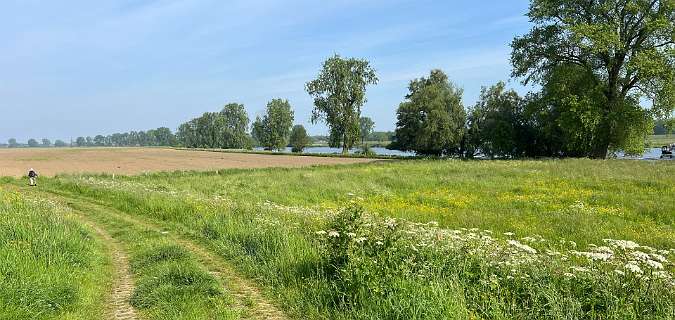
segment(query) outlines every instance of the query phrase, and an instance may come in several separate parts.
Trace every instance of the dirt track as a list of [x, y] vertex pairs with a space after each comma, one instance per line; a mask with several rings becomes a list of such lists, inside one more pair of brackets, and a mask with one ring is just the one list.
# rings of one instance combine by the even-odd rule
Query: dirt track
[[100, 173], [137, 174], [148, 172], [185, 170], [208, 170], [238, 168], [295, 167], [317, 165], [324, 165], [358, 163], [374, 161], [370, 159], [269, 155], [196, 151], [189, 151], [155, 148], [23, 148], [21, 149], [0, 149], [0, 176], [22, 176], [27, 174], [28, 169], [32, 167], [40, 174], [46, 176], [51, 176], [62, 173]]

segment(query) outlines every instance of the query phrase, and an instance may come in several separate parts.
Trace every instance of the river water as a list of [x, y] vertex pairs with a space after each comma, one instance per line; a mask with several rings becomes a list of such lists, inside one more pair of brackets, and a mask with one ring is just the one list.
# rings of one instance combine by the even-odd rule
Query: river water
[[[661, 148], [647, 148], [642, 156], [627, 156], [621, 152], [616, 152], [616, 158], [619, 159], [646, 160], [660, 160], [661, 152]], [[410, 157], [415, 156], [415, 152], [406, 152], [395, 150], [391, 150], [381, 147], [370, 147], [371, 151], [378, 155], [391, 156]], [[303, 153], [308, 154], [341, 154], [342, 148], [319, 147], [306, 147]], [[350, 149], [350, 155], [360, 151], [358, 148]], [[291, 153], [291, 148], [287, 147], [283, 152]], [[255, 148], [256, 151], [262, 151], [262, 148]]]

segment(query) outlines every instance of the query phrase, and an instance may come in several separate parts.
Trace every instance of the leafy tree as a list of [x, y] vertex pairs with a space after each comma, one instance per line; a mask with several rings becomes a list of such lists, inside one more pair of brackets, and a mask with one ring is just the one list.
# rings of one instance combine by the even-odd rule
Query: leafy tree
[[247, 133], [247, 131], [249, 124], [249, 119], [243, 104], [231, 103], [226, 105], [225, 105], [216, 120], [218, 127], [222, 130], [223, 138], [219, 146], [221, 148], [233, 148], [238, 149], [250, 147], [250, 139]]
[[373, 131], [374, 126], [375, 124], [373, 120], [371, 118], [367, 117], [361, 117], [359, 120], [361, 143], [362, 145], [365, 144], [365, 141]]
[[93, 142], [95, 146], [105, 146], [105, 137], [102, 135], [97, 135], [93, 138]]
[[310, 144], [310, 139], [303, 125], [295, 125], [292, 130], [290, 135], [290, 139], [289, 143], [292, 148], [292, 152], [302, 153], [306, 146]]
[[159, 127], [161, 128], [157, 128], [154, 132], [154, 136], [156, 140], [156, 145], [161, 146], [172, 146], [176, 144], [176, 137], [169, 128], [165, 127]]
[[329, 145], [333, 147], [342, 147], [342, 153], [347, 154], [359, 137], [359, 120], [361, 112], [361, 107], [366, 101], [366, 86], [377, 84], [378, 80], [374, 70], [366, 60], [352, 58], [344, 59], [337, 54], [323, 62], [323, 67], [317, 78], [306, 84], [306, 90], [314, 100], [314, 106], [311, 122], [324, 121], [330, 128]]
[[30, 138], [32, 139], [29, 139], [27, 143], [29, 147], [38, 147], [39, 145], [38, 141], [36, 139]]
[[56, 139], [58, 140], [55, 140], [54, 145], [56, 147], [66, 147], [67, 145], [64, 141], [60, 140]]
[[440, 70], [432, 70], [429, 77], [416, 79], [409, 83], [409, 92], [406, 96], [406, 100], [400, 104], [397, 113], [397, 125], [395, 133], [395, 140], [391, 148], [407, 151], [414, 151], [419, 154], [432, 155], [438, 155], [458, 153], [464, 133], [466, 114], [462, 101], [463, 90], [458, 88], [449, 81], [447, 75]]
[[76, 146], [78, 147], [82, 147], [86, 146], [87, 143], [85, 138], [80, 136], [76, 138]]
[[467, 136], [468, 144], [466, 152], [470, 157], [477, 150], [486, 155], [492, 157], [496, 156], [503, 157], [521, 157], [525, 152], [528, 141], [527, 129], [523, 109], [523, 99], [513, 90], [506, 90], [505, 82], [500, 82], [490, 88], [483, 87], [479, 98], [469, 117], [469, 128]]
[[19, 145], [16, 139], [14, 138], [10, 138], [8, 141], [8, 147], [13, 148], [15, 148], [19, 146]]
[[675, 0], [618, 0], [596, 1], [561, 0], [532, 0], [528, 16], [535, 25], [528, 34], [517, 38], [512, 42], [513, 52], [511, 58], [514, 76], [523, 77], [525, 83], [532, 81], [544, 84], [551, 79], [550, 74], [561, 66], [574, 65], [593, 75], [604, 98], [599, 110], [599, 117], [592, 139], [592, 149], [589, 155], [596, 158], [606, 158], [609, 149], [622, 149], [636, 145], [636, 134], [642, 131], [646, 111], [638, 107], [640, 99], [645, 98], [652, 102], [648, 110], [655, 114], [669, 114], [675, 107]]
[[94, 142], [92, 137], [91, 136], [87, 136], [86, 139], [86, 146], [94, 146]]
[[42, 145], [43, 147], [47, 147], [51, 146], [51, 141], [49, 139], [43, 138], [42, 141]]
[[249, 120], [243, 105], [232, 103], [225, 106], [221, 112], [209, 112], [205, 113], [200, 117], [193, 119], [180, 125], [176, 136], [182, 146], [190, 148], [249, 148], [251, 145], [251, 140], [247, 133], [247, 129]]
[[265, 115], [261, 118], [257, 117], [252, 127], [252, 133], [255, 139], [267, 150], [282, 150], [288, 145], [288, 141], [293, 123], [294, 118], [294, 114], [288, 101], [280, 99], [274, 99], [267, 104]]

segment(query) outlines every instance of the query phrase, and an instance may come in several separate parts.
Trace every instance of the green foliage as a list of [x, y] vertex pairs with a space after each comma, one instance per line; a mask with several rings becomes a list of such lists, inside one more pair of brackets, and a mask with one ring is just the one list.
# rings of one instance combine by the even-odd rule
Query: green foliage
[[483, 87], [478, 101], [472, 110], [469, 119], [469, 126], [467, 138], [467, 155], [472, 156], [477, 149], [484, 155], [492, 157], [520, 157], [524, 155], [528, 146], [528, 129], [525, 122], [523, 111], [523, 102], [519, 95], [513, 90], [506, 90], [505, 83], [500, 82], [489, 88]]
[[10, 148], [14, 148], [19, 146], [19, 145], [16, 139], [15, 138], [11, 138], [9, 139], [8, 140], [8, 145]]
[[36, 139], [30, 138], [32, 139], [29, 139], [27, 143], [29, 147], [38, 147], [39, 145], [39, 144]]
[[284, 150], [288, 143], [294, 118], [294, 113], [289, 102], [281, 99], [274, 99], [267, 104], [265, 115], [261, 118], [258, 116], [252, 126], [252, 135], [255, 140], [267, 150]]
[[180, 125], [176, 135], [178, 140], [182, 146], [190, 148], [211, 148], [234, 149], [250, 148], [250, 138], [247, 133], [249, 120], [243, 105], [241, 104], [232, 103], [225, 105], [221, 112], [206, 112], [200, 117], [191, 120]]
[[300, 125], [295, 125], [291, 132], [290, 139], [289, 143], [292, 148], [292, 152], [301, 153], [307, 145], [311, 142], [309, 137], [304, 126]]
[[[643, 135], [646, 117], [639, 112], [639, 101], [644, 97], [653, 103], [647, 110], [654, 115], [669, 115], [675, 106], [675, 4], [672, 0], [602, 1], [581, 2], [573, 0], [532, 0], [528, 16], [535, 25], [527, 35], [515, 39], [512, 44], [513, 76], [524, 77], [525, 82], [534, 81], [545, 84], [551, 80], [551, 76], [558, 68], [573, 65], [594, 78], [598, 85], [590, 88], [604, 94], [604, 102], [594, 101], [599, 106], [592, 142], [590, 156], [604, 158], [608, 150], [618, 148], [633, 150]], [[578, 120], [585, 115], [574, 116]], [[580, 102], [569, 102], [574, 105]]]
[[80, 136], [76, 138], [76, 146], [79, 147], [83, 147], [87, 145], [87, 142], [85, 138]]
[[361, 142], [362, 146], [365, 142], [366, 138], [370, 136], [373, 132], [374, 127], [375, 123], [374, 122], [371, 118], [367, 117], [361, 117], [359, 120]]
[[314, 100], [314, 107], [311, 119], [313, 123], [322, 120], [329, 126], [330, 131], [329, 146], [334, 147], [342, 147], [342, 151], [345, 155], [360, 136], [360, 123], [361, 107], [366, 101], [366, 86], [377, 84], [378, 80], [374, 70], [366, 60], [353, 58], [344, 59], [337, 54], [324, 62], [323, 67], [317, 78], [306, 84], [306, 90]]
[[419, 154], [432, 155], [448, 155], [458, 153], [465, 129], [466, 115], [462, 101], [463, 90], [457, 87], [449, 81], [447, 76], [440, 70], [431, 70], [429, 78], [422, 78], [411, 81], [409, 85], [409, 92], [405, 101], [400, 104], [397, 113], [397, 124], [395, 136], [395, 142], [393, 148], [406, 151], [414, 151]]
[[54, 146], [57, 147], [66, 147], [67, 145], [67, 143], [61, 140], [57, 139], [56, 141], [55, 139]]
[[47, 147], [51, 146], [51, 141], [49, 139], [43, 138], [42, 141], [42, 145], [43, 147]]

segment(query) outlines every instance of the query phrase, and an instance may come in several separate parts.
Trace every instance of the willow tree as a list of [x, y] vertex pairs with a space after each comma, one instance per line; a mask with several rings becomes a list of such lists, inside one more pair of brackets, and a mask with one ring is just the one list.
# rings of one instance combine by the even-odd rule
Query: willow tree
[[606, 158], [609, 148], [617, 149], [634, 139], [630, 135], [635, 132], [631, 126], [637, 122], [630, 118], [645, 119], [644, 115], [635, 114], [636, 108], [655, 116], [670, 114], [675, 106], [675, 0], [532, 0], [528, 15], [534, 25], [528, 34], [514, 39], [512, 46], [513, 50], [511, 58], [514, 76], [523, 78], [523, 83], [534, 82], [545, 84], [551, 72], [562, 66], [575, 65], [594, 75], [598, 81], [605, 99], [598, 112], [601, 116], [596, 127], [591, 156], [597, 158]]
[[306, 90], [314, 99], [314, 107], [311, 120], [313, 124], [323, 120], [330, 128], [329, 147], [342, 147], [342, 153], [347, 154], [349, 149], [357, 142], [360, 134], [359, 120], [361, 113], [361, 108], [366, 101], [366, 86], [376, 84], [378, 80], [375, 71], [365, 59], [345, 58], [335, 55], [324, 62], [323, 67], [317, 78], [306, 84]]

